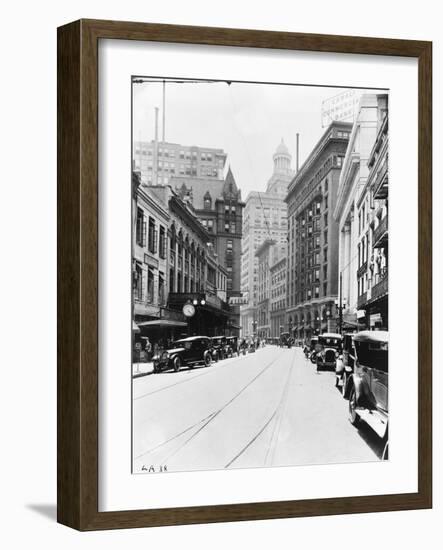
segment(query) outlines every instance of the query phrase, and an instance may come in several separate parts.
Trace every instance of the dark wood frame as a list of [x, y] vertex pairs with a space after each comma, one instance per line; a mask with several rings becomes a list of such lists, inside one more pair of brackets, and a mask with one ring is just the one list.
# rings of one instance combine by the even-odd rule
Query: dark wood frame
[[[80, 20], [58, 28], [58, 479], [58, 521], [79, 530], [87, 530], [233, 521], [430, 508], [432, 504], [432, 272], [432, 42], [307, 34], [91, 20]], [[103, 38], [247, 47], [414, 57], [418, 59], [419, 112], [418, 125], [419, 244], [418, 251], [419, 281], [418, 474], [418, 493], [239, 504], [109, 512], [98, 512], [98, 265], [98, 186], [98, 40]]]

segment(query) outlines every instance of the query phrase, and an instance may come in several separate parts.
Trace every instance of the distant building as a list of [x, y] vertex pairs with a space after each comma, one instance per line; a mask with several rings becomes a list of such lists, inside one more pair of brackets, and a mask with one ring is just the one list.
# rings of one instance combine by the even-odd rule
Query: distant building
[[256, 254], [257, 250], [266, 239], [273, 239], [276, 243], [286, 245], [287, 241], [287, 206], [284, 200], [287, 193], [288, 186], [294, 174], [291, 168], [291, 156], [282, 139], [273, 156], [273, 172], [267, 184], [266, 192], [253, 191], [248, 195], [243, 216], [243, 230], [241, 272], [241, 288], [243, 296], [247, 298], [247, 303], [241, 307], [241, 318], [242, 334], [245, 336], [253, 333], [256, 320], [256, 309], [258, 301], [258, 258]]
[[[357, 116], [352, 131], [342, 169], [338, 188], [337, 199], [334, 211], [334, 218], [338, 222], [339, 240], [339, 274], [342, 280], [342, 290], [343, 320], [345, 329], [353, 330], [364, 327], [360, 321], [365, 312], [359, 308], [366, 299], [366, 291], [368, 284], [368, 268], [367, 257], [369, 257], [369, 221], [371, 213], [368, 184], [369, 169], [367, 163], [376, 138], [377, 128], [377, 96], [373, 94], [365, 94], [361, 98]], [[359, 298], [359, 286], [364, 289]]]
[[172, 177], [197, 177], [222, 180], [227, 154], [221, 149], [193, 146], [186, 146], [174, 143], [164, 142], [157, 142], [153, 140], [149, 142], [135, 140], [133, 150], [133, 168], [141, 173], [141, 183], [145, 185], [167, 185]]
[[272, 293], [271, 266], [286, 256], [286, 243], [278, 243], [271, 239], [266, 239], [257, 250], [256, 255], [258, 262], [258, 281], [257, 304], [257, 321], [256, 334], [261, 338], [268, 338], [272, 336], [271, 330], [271, 305], [273, 302]]
[[271, 326], [270, 335], [272, 337], [279, 337], [282, 332], [285, 332], [286, 316], [286, 290], [287, 262], [287, 249], [285, 248], [281, 257], [276, 260], [270, 267], [270, 322]]
[[296, 340], [303, 340], [318, 332], [336, 330], [337, 313], [335, 303], [338, 293], [338, 224], [332, 216], [336, 203], [338, 186], [352, 125], [344, 122], [333, 122], [324, 133], [290, 184], [287, 197], [289, 226], [287, 296], [287, 326]]
[[322, 103], [321, 113], [322, 127], [328, 127], [332, 121], [343, 121], [352, 123], [355, 121], [358, 110], [359, 100], [359, 93], [354, 89], [348, 89], [325, 100]]

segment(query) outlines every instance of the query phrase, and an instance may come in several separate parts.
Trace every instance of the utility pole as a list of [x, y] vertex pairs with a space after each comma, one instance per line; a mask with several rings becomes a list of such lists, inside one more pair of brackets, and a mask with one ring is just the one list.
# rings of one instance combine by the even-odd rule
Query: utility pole
[[299, 133], [297, 133], [296, 136], [296, 173], [298, 173], [299, 169]]
[[155, 107], [155, 137], [154, 148], [153, 171], [153, 181], [154, 185], [158, 185], [158, 161], [159, 163], [158, 156], [159, 158], [158, 151], [158, 107]]
[[165, 91], [166, 89], [165, 84], [165, 80], [163, 80], [163, 97], [162, 116], [162, 139], [163, 147], [164, 149], [165, 139]]

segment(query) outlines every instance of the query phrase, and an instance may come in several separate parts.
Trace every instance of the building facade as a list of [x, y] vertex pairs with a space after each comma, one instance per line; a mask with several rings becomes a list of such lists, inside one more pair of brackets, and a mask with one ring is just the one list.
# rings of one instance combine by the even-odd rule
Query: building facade
[[335, 208], [340, 175], [352, 127], [348, 122], [333, 122], [327, 129], [290, 184], [287, 197], [289, 229], [288, 234], [287, 312], [287, 328], [292, 334], [295, 340], [302, 341], [320, 332], [337, 330], [337, 314], [336, 301], [338, 297], [338, 224], [334, 219], [332, 214]]
[[365, 313], [361, 318], [367, 329], [388, 329], [388, 231], [389, 141], [388, 98], [387, 94], [379, 94], [377, 98], [377, 132], [374, 144], [368, 158], [368, 167], [369, 171], [365, 192], [358, 206], [359, 239], [357, 252], [358, 264], [357, 278], [358, 306]]
[[134, 225], [132, 234], [133, 240], [132, 270], [133, 280], [133, 311], [135, 323], [140, 323], [162, 318], [163, 311], [167, 304], [168, 288], [168, 267], [167, 248], [168, 230], [170, 217], [166, 206], [158, 202], [149, 189], [140, 185], [140, 175], [133, 172], [133, 194], [135, 201], [133, 205], [133, 213]]
[[274, 304], [280, 307], [284, 301], [284, 295], [280, 295], [280, 300], [275, 299], [277, 287], [281, 292], [284, 284], [284, 280], [277, 284], [273, 283], [272, 267], [286, 257], [286, 243], [278, 243], [271, 239], [266, 239], [258, 249], [256, 253], [258, 261], [258, 282], [257, 305], [257, 325], [256, 332], [259, 338], [268, 338], [272, 336], [272, 305]]
[[[368, 282], [367, 256], [368, 252], [370, 205], [368, 190], [368, 160], [375, 141], [377, 130], [377, 96], [373, 94], [365, 94], [361, 98], [356, 119], [352, 131], [340, 178], [334, 216], [338, 224], [339, 238], [339, 275], [341, 279], [341, 299], [343, 310], [343, 330], [357, 330], [363, 327], [361, 319], [366, 313], [359, 308], [359, 285], [363, 284], [366, 290]], [[340, 279], [339, 280], [339, 300], [340, 298]], [[359, 278], [364, 281], [359, 284]]]
[[179, 144], [152, 140], [148, 142], [135, 140], [133, 150], [133, 168], [141, 173], [141, 183], [145, 185], [167, 185], [172, 177], [198, 177], [222, 180], [227, 154], [221, 149], [193, 146], [186, 146]]
[[177, 177], [171, 178], [170, 183], [178, 195], [192, 210], [208, 233], [209, 241], [212, 244], [222, 266], [226, 269], [227, 275], [226, 287], [227, 301], [231, 303], [231, 309], [230, 324], [232, 329], [239, 330], [240, 316], [240, 306], [234, 303], [241, 295], [240, 276], [243, 215], [244, 204], [241, 197], [241, 191], [238, 187], [231, 169], [229, 167], [225, 179], [210, 180], [206, 178], [183, 178]]
[[241, 317], [242, 335], [246, 336], [253, 334], [255, 324], [257, 320], [258, 288], [258, 258], [256, 254], [257, 250], [266, 239], [270, 239], [280, 244], [287, 244], [287, 206], [284, 200], [288, 186], [294, 174], [291, 168], [291, 156], [282, 139], [273, 156], [273, 172], [267, 184], [266, 192], [253, 191], [248, 195], [243, 216], [243, 230], [241, 268], [241, 290], [246, 302], [241, 308]]
[[286, 290], [287, 262], [286, 252], [270, 266], [270, 326], [271, 324], [270, 336], [274, 338], [279, 337], [281, 333], [285, 331], [286, 317]]
[[167, 204], [170, 218], [168, 233], [168, 292], [167, 304], [169, 309], [179, 314], [186, 303], [192, 303], [195, 307], [195, 315], [187, 320], [187, 333], [211, 335], [231, 333], [230, 328], [230, 322], [231, 310], [226, 300], [228, 272], [222, 264], [211, 243], [209, 234], [202, 224], [189, 204], [185, 202], [168, 186], [157, 186], [149, 188], [156, 197], [159, 203]]

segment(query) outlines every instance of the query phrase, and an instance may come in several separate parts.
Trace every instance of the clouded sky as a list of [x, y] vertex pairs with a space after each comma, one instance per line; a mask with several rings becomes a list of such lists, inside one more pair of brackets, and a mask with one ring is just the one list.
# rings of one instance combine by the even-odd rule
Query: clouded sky
[[[166, 141], [182, 144], [224, 149], [228, 156], [226, 168], [230, 165], [237, 183], [242, 190], [243, 199], [252, 190], [264, 191], [273, 168], [272, 156], [282, 137], [293, 157], [292, 165], [295, 169], [296, 132], [300, 133], [300, 166], [325, 130], [321, 124], [321, 102], [345, 90], [338, 88], [263, 84], [233, 83], [229, 86], [226, 82], [177, 84], [166, 82], [165, 132]], [[162, 82], [133, 84], [133, 140], [151, 141], [155, 134], [155, 107], [159, 107], [159, 140], [162, 134]], [[365, 92], [357, 89], [359, 95]]]

